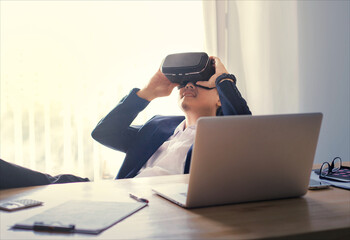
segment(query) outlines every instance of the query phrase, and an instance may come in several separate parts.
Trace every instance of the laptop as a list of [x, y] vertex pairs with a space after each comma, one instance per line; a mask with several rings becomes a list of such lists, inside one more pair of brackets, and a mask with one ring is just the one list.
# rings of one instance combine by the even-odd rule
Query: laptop
[[190, 208], [268, 200], [298, 197], [304, 195], [307, 191], [317, 145], [322, 119], [322, 113], [306, 113], [304, 114], [290, 114], [280, 115], [203, 117], [198, 120], [196, 134], [194, 143], [188, 184], [165, 184], [153, 186], [152, 190], [157, 194], [185, 208]]

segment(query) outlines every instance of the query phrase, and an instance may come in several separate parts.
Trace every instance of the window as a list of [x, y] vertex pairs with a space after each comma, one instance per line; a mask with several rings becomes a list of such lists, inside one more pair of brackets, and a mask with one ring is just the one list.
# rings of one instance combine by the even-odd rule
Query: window
[[[1, 114], [0, 155], [4, 160], [54, 175], [68, 173], [96, 180], [115, 177], [125, 155], [100, 145], [91, 138], [91, 132], [101, 118], [106, 115], [133, 87], [143, 87], [157, 70], [166, 54], [190, 51], [204, 51], [204, 41], [202, 7], [202, 1], [185, 2], [179, 1], [61, 1], [1, 1]], [[171, 97], [155, 100], [137, 117], [136, 122], [142, 123], [155, 114], [182, 114], [177, 105], [177, 94], [175, 89]]]

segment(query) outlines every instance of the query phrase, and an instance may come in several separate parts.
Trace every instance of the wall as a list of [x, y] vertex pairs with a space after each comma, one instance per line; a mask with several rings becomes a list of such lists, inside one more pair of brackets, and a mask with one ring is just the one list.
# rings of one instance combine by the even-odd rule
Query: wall
[[228, 1], [227, 17], [228, 57], [226, 64], [229, 70], [238, 77], [238, 86], [249, 104], [254, 115], [302, 112], [322, 112], [324, 117], [315, 159], [317, 163], [330, 160], [336, 156], [340, 156], [344, 160], [349, 161], [350, 132], [349, 67], [349, 41], [349, 21], [350, 1]]
[[350, 139], [350, 100], [349, 96], [350, 88], [349, 82], [350, 78], [349, 70], [350, 66], [349, 58], [350, 52], [349, 46], [350, 40], [350, 21], [349, 17], [350, 7], [350, 1], [323, 1], [319, 2], [307, 1], [299, 1], [298, 7], [299, 50], [299, 112], [321, 111], [324, 116], [316, 157], [318, 162], [327, 161], [336, 156], [340, 156], [343, 160], [350, 161], [349, 153]]

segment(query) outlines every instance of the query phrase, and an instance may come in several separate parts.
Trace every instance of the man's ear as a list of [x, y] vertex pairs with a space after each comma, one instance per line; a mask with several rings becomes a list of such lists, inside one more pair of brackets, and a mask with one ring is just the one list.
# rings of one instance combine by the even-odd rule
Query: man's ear
[[221, 107], [221, 105], [222, 107], [221, 102], [219, 98], [216, 104], [218, 106], [216, 107]]

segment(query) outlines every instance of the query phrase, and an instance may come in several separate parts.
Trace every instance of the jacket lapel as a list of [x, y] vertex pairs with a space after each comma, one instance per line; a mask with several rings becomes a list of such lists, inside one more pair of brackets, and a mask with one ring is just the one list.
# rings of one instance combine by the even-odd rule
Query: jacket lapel
[[117, 176], [117, 179], [124, 178], [131, 178], [135, 176], [142, 167], [159, 147], [172, 135], [175, 129], [184, 119], [184, 117], [181, 116], [177, 117], [157, 117], [153, 119], [142, 127], [139, 132], [139, 135], [132, 148], [130, 148], [126, 155], [125, 159], [121, 168]]
[[191, 157], [192, 155], [193, 146], [192, 144], [187, 154], [185, 164], [184, 170], [184, 174], [188, 174], [190, 170]]

